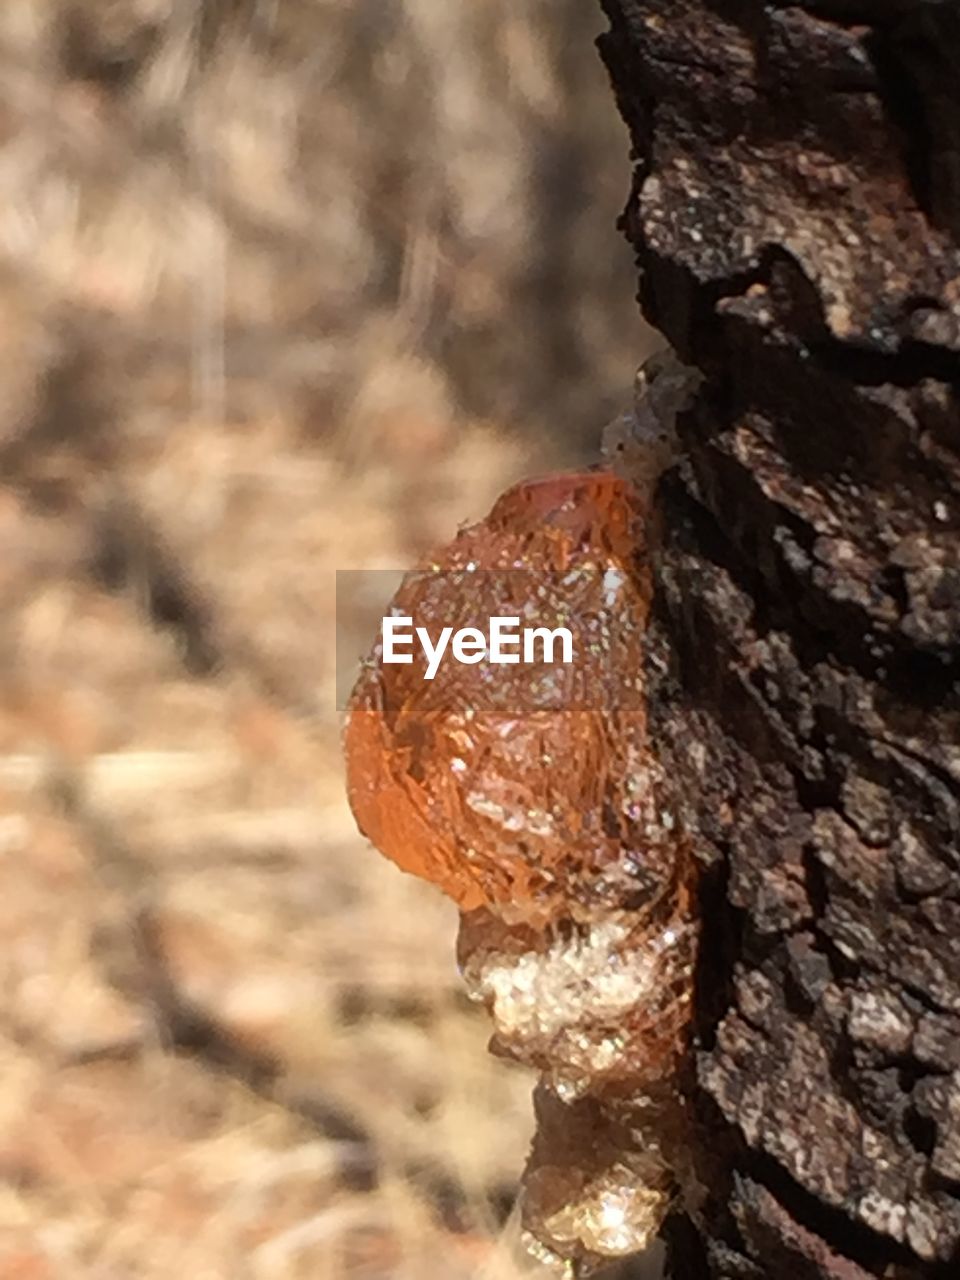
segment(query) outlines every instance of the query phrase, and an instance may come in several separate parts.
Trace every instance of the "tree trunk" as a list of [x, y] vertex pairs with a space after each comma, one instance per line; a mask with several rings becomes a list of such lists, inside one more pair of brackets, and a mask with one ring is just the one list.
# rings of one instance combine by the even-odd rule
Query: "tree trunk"
[[603, 0], [612, 28], [600, 41], [635, 148], [636, 174], [623, 225], [640, 258], [642, 311], [707, 378], [697, 406], [678, 424], [686, 458], [660, 489], [664, 525], [648, 665], [653, 729], [704, 863], [697, 1052], [698, 1151], [711, 1188], [702, 1210], [670, 1224], [670, 1265], [676, 1280], [955, 1277], [960, 1273], [960, 416], [960, 6], [907, 0], [815, 0], [788, 7], [751, 0]]

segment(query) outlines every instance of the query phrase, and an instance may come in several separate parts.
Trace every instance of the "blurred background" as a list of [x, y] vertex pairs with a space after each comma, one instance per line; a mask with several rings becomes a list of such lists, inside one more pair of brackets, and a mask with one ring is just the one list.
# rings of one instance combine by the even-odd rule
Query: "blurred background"
[[0, 1274], [3, 1280], [190, 1276], [192, 1280], [509, 1280], [523, 1273], [499, 1243], [531, 1128], [528, 1077], [485, 1055], [485, 1018], [462, 999], [453, 954], [454, 910], [379, 858], [357, 836], [343, 798], [334, 689], [334, 570], [408, 566], [522, 475], [594, 458], [600, 426], [624, 404], [648, 342], [635, 310], [632, 257], [613, 226], [630, 180], [626, 137], [592, 41], [603, 25], [598, 5], [574, 0], [2, 0], [0, 19]]

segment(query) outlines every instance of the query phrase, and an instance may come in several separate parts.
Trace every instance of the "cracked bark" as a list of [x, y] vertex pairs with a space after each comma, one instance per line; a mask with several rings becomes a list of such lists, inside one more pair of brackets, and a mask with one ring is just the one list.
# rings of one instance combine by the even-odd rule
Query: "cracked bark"
[[960, 11], [955, 4], [881, 0], [826, 0], [783, 8], [748, 0], [603, 0], [612, 29], [600, 41], [638, 162], [623, 225], [638, 254], [642, 311], [707, 378], [697, 405], [678, 425], [687, 458], [660, 489], [665, 520], [648, 666], [653, 728], [703, 860], [704, 935], [698, 977], [697, 1112], [710, 1193], [701, 1213], [669, 1224], [671, 1275], [739, 1280], [957, 1276], [960, 1256], [960, 408]]

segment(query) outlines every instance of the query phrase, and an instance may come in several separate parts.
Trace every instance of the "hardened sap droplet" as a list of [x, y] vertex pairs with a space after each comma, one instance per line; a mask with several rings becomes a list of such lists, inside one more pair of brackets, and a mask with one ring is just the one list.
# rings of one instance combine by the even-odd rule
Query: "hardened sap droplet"
[[423, 664], [384, 664], [377, 654], [364, 666], [350, 702], [345, 735], [349, 797], [359, 826], [394, 863], [439, 885], [461, 908], [459, 958], [469, 994], [491, 1010], [495, 1051], [532, 1065], [544, 1075], [537, 1093], [538, 1133], [525, 1179], [524, 1222], [545, 1256], [584, 1261], [641, 1250], [655, 1234], [675, 1195], [687, 1130], [680, 1075], [686, 1052], [696, 938], [694, 859], [648, 733], [643, 696], [644, 632], [652, 590], [645, 553], [644, 496], [618, 475], [600, 469], [521, 484], [500, 497], [487, 519], [463, 531], [431, 559], [435, 574], [408, 574], [393, 602], [393, 612], [429, 628], [476, 626], [482, 617], [515, 616], [536, 627], [569, 619], [582, 642], [572, 664], [491, 666], [442, 662], [430, 682], [423, 679]]

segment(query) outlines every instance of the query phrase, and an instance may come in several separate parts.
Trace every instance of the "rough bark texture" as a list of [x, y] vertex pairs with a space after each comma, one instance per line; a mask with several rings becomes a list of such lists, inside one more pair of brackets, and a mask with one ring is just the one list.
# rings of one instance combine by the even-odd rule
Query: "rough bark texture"
[[687, 459], [661, 492], [665, 520], [648, 675], [655, 733], [707, 867], [703, 881], [704, 940], [699, 969], [698, 1104], [711, 1193], [701, 1218], [673, 1223], [670, 1260], [674, 1277], [806, 1280], [957, 1276], [960, 1271], [960, 414], [960, 7], [903, 0], [827, 0], [789, 7], [746, 0], [603, 0], [612, 28], [600, 43], [634, 142], [637, 169], [624, 227], [640, 258], [642, 311], [707, 378], [698, 406], [679, 423]]

